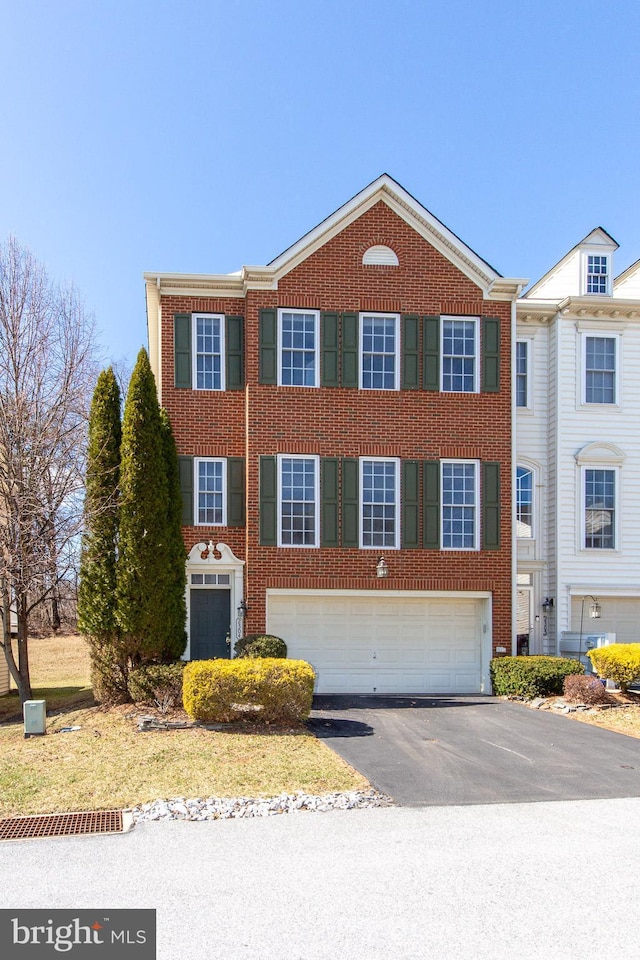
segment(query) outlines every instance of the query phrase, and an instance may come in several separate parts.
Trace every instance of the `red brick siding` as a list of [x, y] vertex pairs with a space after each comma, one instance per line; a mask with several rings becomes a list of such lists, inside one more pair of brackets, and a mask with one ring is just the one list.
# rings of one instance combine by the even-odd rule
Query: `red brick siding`
[[[511, 646], [511, 494], [510, 303], [483, 301], [482, 291], [381, 201], [278, 282], [278, 291], [249, 292], [245, 300], [163, 297], [163, 401], [173, 421], [179, 452], [203, 456], [247, 456], [247, 530], [220, 528], [189, 528], [184, 530], [187, 549], [200, 540], [226, 541], [237, 556], [246, 559], [245, 594], [250, 610], [246, 626], [251, 632], [265, 627], [265, 592], [268, 587], [315, 589], [490, 590], [493, 594], [493, 644]], [[416, 550], [384, 551], [391, 571], [387, 580], [377, 580], [374, 570], [380, 550], [267, 548], [258, 544], [259, 516], [258, 464], [260, 455], [307, 453], [335, 457], [386, 456], [415, 459], [466, 458], [501, 462], [501, 550], [475, 552]], [[340, 388], [303, 389], [260, 385], [258, 381], [258, 324], [260, 308], [280, 306], [357, 311], [366, 310], [427, 315], [456, 314], [498, 317], [501, 322], [501, 392], [493, 394], [443, 394], [421, 391], [362, 391]], [[246, 391], [217, 392], [176, 390], [173, 385], [173, 314], [198, 310], [245, 315]], [[389, 246], [399, 255], [399, 267], [362, 266], [363, 251], [378, 242]]]

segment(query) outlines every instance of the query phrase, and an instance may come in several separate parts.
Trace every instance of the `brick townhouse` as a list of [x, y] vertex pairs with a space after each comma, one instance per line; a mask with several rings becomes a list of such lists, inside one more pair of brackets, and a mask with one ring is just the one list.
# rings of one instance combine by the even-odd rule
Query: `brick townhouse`
[[180, 457], [187, 569], [188, 659], [232, 655], [236, 637], [265, 629], [286, 639], [290, 656], [306, 659], [317, 669], [317, 692], [419, 693], [488, 691], [490, 658], [501, 648], [510, 653], [513, 633], [512, 422], [511, 353], [516, 301], [525, 281], [502, 277], [390, 177], [384, 174], [266, 266], [245, 267], [231, 275], [145, 274], [150, 354], [161, 402], [171, 416]]

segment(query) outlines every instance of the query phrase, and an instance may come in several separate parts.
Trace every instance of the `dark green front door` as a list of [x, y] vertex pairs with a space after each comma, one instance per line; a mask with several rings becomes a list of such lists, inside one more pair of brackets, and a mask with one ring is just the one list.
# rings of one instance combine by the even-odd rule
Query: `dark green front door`
[[192, 589], [190, 593], [190, 660], [221, 658], [228, 658], [231, 654], [230, 644], [226, 641], [230, 634], [230, 590]]

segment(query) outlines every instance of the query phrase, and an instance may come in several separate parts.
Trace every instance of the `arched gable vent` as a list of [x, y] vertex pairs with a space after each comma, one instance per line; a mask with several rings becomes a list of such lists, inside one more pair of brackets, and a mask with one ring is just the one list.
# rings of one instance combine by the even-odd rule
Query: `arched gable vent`
[[398, 257], [392, 249], [384, 245], [374, 245], [367, 249], [364, 254], [362, 261], [363, 265], [377, 265], [398, 266], [399, 262]]

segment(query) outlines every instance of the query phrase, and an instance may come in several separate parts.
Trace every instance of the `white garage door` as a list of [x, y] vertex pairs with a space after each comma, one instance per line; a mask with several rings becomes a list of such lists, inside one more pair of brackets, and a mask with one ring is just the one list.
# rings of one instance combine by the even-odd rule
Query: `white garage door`
[[390, 598], [379, 595], [277, 594], [269, 592], [267, 600], [267, 630], [287, 641], [289, 657], [306, 660], [313, 665], [318, 676], [316, 689], [318, 693], [475, 693], [481, 691], [481, 646], [483, 601], [479, 599], [405, 596]]

